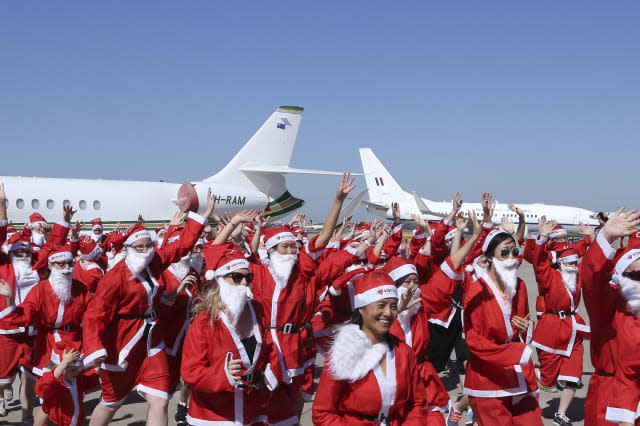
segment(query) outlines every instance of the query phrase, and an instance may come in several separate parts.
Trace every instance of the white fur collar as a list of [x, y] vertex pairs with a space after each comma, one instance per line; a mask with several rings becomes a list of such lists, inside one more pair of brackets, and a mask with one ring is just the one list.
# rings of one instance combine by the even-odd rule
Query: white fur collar
[[350, 382], [354, 382], [366, 376], [375, 366], [379, 364], [383, 356], [389, 351], [389, 347], [386, 342], [373, 345], [363, 331], [356, 324], [349, 324], [340, 328], [336, 335], [330, 352], [329, 361], [329, 369], [336, 380], [346, 380]]

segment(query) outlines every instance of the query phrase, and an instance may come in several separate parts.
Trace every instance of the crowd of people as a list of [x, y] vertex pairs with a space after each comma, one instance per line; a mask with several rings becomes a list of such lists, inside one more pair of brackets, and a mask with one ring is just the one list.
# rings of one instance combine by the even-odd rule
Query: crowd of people
[[[580, 225], [584, 238], [570, 243], [566, 230], [551, 219], [541, 218], [538, 231], [525, 236], [525, 212], [510, 205], [519, 218], [517, 225], [504, 216], [494, 225], [491, 194], [482, 194], [483, 215], [462, 211], [463, 199], [456, 193], [450, 214], [439, 222], [428, 222], [416, 216], [412, 239], [404, 238], [397, 203], [393, 207], [393, 223], [339, 223], [342, 204], [354, 187], [353, 179], [345, 173], [319, 235], [307, 237], [305, 215], [296, 215], [288, 225], [270, 226], [264, 212], [247, 211], [231, 215], [214, 215], [215, 198], [210, 192], [204, 213], [178, 212], [167, 225], [153, 231], [146, 228], [142, 217], [135, 225], [105, 233], [100, 218], [92, 221], [89, 235], [81, 236], [82, 223], [72, 224], [74, 209], [65, 206], [62, 221], [51, 225], [38, 213], [32, 214], [22, 230], [14, 229], [7, 216], [4, 187], [0, 187], [0, 417], [6, 416], [15, 378], [19, 376], [22, 424], [81, 425], [85, 419], [84, 393], [99, 388], [102, 397], [90, 414], [90, 425], [107, 425], [133, 389], [147, 401], [147, 425], [169, 424], [168, 400], [179, 391], [175, 423], [195, 425], [298, 425], [304, 403], [311, 401], [314, 425], [450, 425], [542, 425], [539, 391], [559, 393], [560, 402], [552, 422], [559, 426], [572, 425], [566, 413], [581, 382], [585, 339], [589, 339], [593, 366], [584, 411], [584, 425], [637, 424], [640, 416], [640, 320], [640, 213], [621, 209], [595, 229]], [[532, 264], [539, 294], [534, 313], [530, 312], [526, 285], [517, 272], [524, 260]], [[452, 402], [440, 374], [449, 369], [458, 372], [462, 393]], [[318, 353], [326, 359], [316, 389], [314, 383]], [[583, 296], [590, 325], [576, 311]], [[532, 348], [536, 349], [539, 365], [534, 365]]]

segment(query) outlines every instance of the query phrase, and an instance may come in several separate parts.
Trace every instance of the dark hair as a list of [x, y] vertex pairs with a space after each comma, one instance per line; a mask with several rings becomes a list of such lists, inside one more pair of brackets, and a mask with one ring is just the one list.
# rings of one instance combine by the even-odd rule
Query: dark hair
[[411, 273], [403, 276], [396, 280], [395, 279], [395, 283], [396, 287], [398, 287], [402, 285], [409, 275], [415, 274], [416, 273]]
[[485, 255], [489, 258], [494, 257], [495, 253], [494, 253], [497, 246], [506, 240], [510, 239], [515, 243], [513, 236], [505, 232], [501, 232], [496, 235], [489, 243], [486, 252], [485, 250]]
[[[360, 312], [359, 313], [359, 308], [356, 309], [352, 311], [352, 316], [351, 323], [357, 325], [361, 329], [362, 329], [363, 323], [363, 318]], [[385, 340], [388, 344], [390, 348], [393, 348], [395, 344], [395, 339], [391, 334], [387, 332], [385, 336]]]

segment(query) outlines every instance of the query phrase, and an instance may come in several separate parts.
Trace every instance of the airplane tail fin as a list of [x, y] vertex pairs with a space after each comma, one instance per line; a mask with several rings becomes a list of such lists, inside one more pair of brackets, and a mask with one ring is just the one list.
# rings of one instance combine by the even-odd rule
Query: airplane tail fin
[[385, 200], [399, 200], [403, 198], [405, 192], [373, 152], [370, 148], [360, 148], [359, 150], [364, 174], [370, 201], [373, 203], [383, 202]]

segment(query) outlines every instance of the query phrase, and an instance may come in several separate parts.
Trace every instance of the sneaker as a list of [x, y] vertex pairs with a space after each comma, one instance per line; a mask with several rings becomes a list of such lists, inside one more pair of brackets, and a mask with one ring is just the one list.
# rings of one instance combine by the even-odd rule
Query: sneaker
[[473, 411], [470, 407], [467, 411], [467, 419], [465, 423], [466, 426], [470, 426], [474, 424], [475, 423]]
[[4, 400], [8, 402], [12, 400], [13, 400], [13, 391], [11, 387], [9, 387], [4, 389]]
[[461, 412], [457, 411], [452, 407], [449, 412], [447, 419], [447, 423], [446, 421], [447, 426], [458, 426], [460, 420], [462, 416]]
[[564, 414], [555, 413], [553, 424], [557, 426], [572, 426], [572, 423], [570, 422], [568, 417]]
[[539, 388], [544, 391], [550, 393], [558, 393], [559, 391], [556, 386], [548, 387], [539, 382]]
[[179, 425], [186, 425], [187, 423], [186, 417], [187, 415], [187, 408], [186, 404], [178, 403], [176, 412], [174, 418], [176, 424]]
[[0, 417], [4, 417], [7, 415], [7, 411], [5, 405], [5, 401], [4, 399], [0, 399]]

